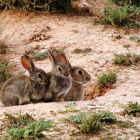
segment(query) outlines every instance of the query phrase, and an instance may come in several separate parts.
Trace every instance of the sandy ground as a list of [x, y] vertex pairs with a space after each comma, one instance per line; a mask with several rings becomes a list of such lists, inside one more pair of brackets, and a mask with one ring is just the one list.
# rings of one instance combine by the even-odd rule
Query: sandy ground
[[[21, 55], [25, 53], [25, 51], [36, 50], [34, 51], [39, 52], [48, 48], [53, 47], [59, 49], [63, 48], [66, 55], [70, 61], [72, 65], [81, 66], [91, 74], [92, 78], [91, 82], [85, 85], [85, 95], [94, 92], [91, 86], [90, 90], [88, 85], [96, 84], [98, 80], [97, 75], [100, 76], [104, 73], [111, 71], [117, 72], [117, 83], [115, 84], [113, 89], [108, 90], [104, 96], [100, 96], [93, 100], [76, 102], [75, 108], [85, 111], [89, 110], [92, 111], [104, 110], [108, 110], [114, 113], [119, 119], [126, 120], [130, 120], [134, 123], [134, 127], [126, 129], [110, 128], [109, 131], [114, 136], [114, 138], [118, 136], [122, 139], [134, 140], [139, 138], [139, 130], [140, 123], [138, 118], [131, 118], [128, 116], [121, 116], [120, 113], [125, 105], [130, 101], [136, 101], [140, 103], [140, 75], [139, 64], [128, 67], [116, 66], [112, 63], [112, 59], [114, 58], [114, 54], [127, 53], [134, 53], [139, 54], [140, 48], [138, 44], [130, 40], [131, 36], [139, 36], [139, 30], [133, 29], [117, 29], [110, 26], [100, 25], [94, 25], [95, 16], [62, 15], [64, 14], [46, 14], [24, 13], [20, 12], [16, 13], [12, 11], [5, 11], [0, 18], [1, 20], [6, 22], [7, 24], [0, 38], [0, 39], [5, 41], [9, 46], [9, 53], [5, 57], [9, 59], [11, 63], [16, 63], [16, 67], [14, 73], [20, 73], [25, 71], [21, 65], [20, 60]], [[66, 140], [71, 138], [76, 139], [92, 139], [90, 140], [96, 139], [107, 134], [108, 131], [102, 131], [98, 134], [94, 135], [86, 135], [80, 134], [71, 136], [72, 125], [63, 123], [58, 119], [69, 116], [67, 114], [63, 115], [58, 113], [57, 111], [66, 109], [65, 105], [69, 102], [62, 102], [60, 103], [44, 103], [30, 104], [21, 106], [5, 107], [0, 107], [0, 123], [2, 126], [4, 117], [4, 112], [10, 112], [14, 114], [20, 112], [24, 113], [27, 112], [37, 118], [43, 117], [54, 120], [57, 124], [61, 131], [48, 134], [49, 139], [59, 139]], [[45, 71], [51, 71], [51, 64], [49, 60], [50, 59], [46, 59], [42, 61], [35, 61], [36, 66], [45, 69]], [[90, 48], [93, 50], [88, 53], [84, 53], [76, 54], [71, 52], [76, 48], [84, 49], [86, 48]], [[41, 38], [32, 39], [33, 36], [37, 35], [38, 33]], [[115, 35], [120, 35], [123, 37], [120, 39], [115, 39]], [[123, 45], [128, 44], [131, 46], [128, 48], [124, 48]], [[54, 116], [49, 112], [52, 111], [56, 112], [56, 115]], [[2, 135], [6, 132], [1, 131], [0, 135]]]

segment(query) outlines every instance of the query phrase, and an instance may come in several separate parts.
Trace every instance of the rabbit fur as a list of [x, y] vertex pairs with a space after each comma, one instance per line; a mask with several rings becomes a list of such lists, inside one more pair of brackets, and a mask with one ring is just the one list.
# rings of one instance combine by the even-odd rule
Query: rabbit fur
[[63, 101], [64, 99], [64, 98], [68, 92], [72, 85], [72, 80], [71, 76], [69, 72], [69, 62], [68, 64], [67, 60], [65, 56], [60, 57], [57, 51], [53, 49], [54, 50], [49, 51], [48, 49], [49, 58], [52, 63], [52, 71], [47, 74], [50, 75], [50, 84], [48, 89], [43, 99], [45, 101]]
[[23, 55], [21, 58], [21, 61], [24, 68], [29, 71], [30, 76], [22, 75], [20, 75], [14, 76], [9, 79], [3, 84], [0, 94], [0, 99], [2, 103], [6, 106], [20, 105], [27, 104], [27, 103], [40, 101], [46, 92], [46, 90], [49, 84], [49, 75], [44, 71], [43, 70], [36, 67], [35, 66], [33, 62], [27, 55]]

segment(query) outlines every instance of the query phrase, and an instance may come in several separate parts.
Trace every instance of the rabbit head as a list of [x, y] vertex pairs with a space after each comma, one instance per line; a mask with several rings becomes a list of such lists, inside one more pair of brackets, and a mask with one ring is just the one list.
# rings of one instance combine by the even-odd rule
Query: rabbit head
[[71, 67], [70, 71], [72, 78], [73, 82], [75, 82], [83, 84], [89, 82], [91, 79], [91, 77], [83, 68], [76, 66], [72, 67]]
[[68, 78], [70, 76], [69, 69], [69, 64], [65, 56], [60, 57], [60, 56], [57, 52], [57, 51], [53, 49], [54, 50], [49, 51], [48, 49], [49, 58], [52, 63], [52, 73], [58, 76], [65, 77], [63, 78]]
[[60, 59], [61, 58], [65, 57], [70, 69], [70, 73], [72, 77], [72, 81], [75, 82], [83, 84], [89, 82], [91, 80], [91, 76], [82, 68], [78, 66], [72, 66], [64, 54], [58, 54], [60, 55]]
[[48, 76], [45, 72], [44, 70], [43, 72], [43, 70], [36, 67], [35, 66], [33, 62], [29, 57], [30, 56], [24, 55], [22, 56], [21, 57], [21, 61], [23, 66], [27, 71], [28, 69], [28, 71], [30, 75], [30, 79], [34, 81], [35, 82], [40, 83], [42, 85], [47, 85], [48, 83]]

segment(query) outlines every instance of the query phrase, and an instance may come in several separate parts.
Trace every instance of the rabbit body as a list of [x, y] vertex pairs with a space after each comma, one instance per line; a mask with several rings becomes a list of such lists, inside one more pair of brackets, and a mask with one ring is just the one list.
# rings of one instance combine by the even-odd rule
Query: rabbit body
[[70, 74], [68, 78], [63, 78], [63, 77], [52, 74], [51, 78], [50, 79], [50, 84], [51, 82], [49, 89], [49, 91], [47, 91], [52, 93], [52, 97], [54, 101], [56, 101], [63, 100], [66, 95], [71, 87], [72, 85], [72, 80]]
[[65, 99], [63, 100], [68, 101], [73, 101], [84, 100], [84, 89], [83, 85], [89, 81], [91, 80], [91, 76], [82, 68], [77, 66], [71, 66], [70, 64], [71, 70], [70, 68], [70, 73], [72, 77], [72, 86], [71, 88], [65, 97]]
[[21, 76], [16, 76], [12, 77], [5, 82], [2, 87], [1, 92], [1, 99], [2, 103], [6, 106], [9, 106], [21, 104], [25, 104], [30, 102], [30, 97], [29, 99], [31, 92], [31, 83], [29, 77], [24, 75], [19, 75]]
[[64, 98], [68, 92], [72, 85], [72, 80], [71, 76], [69, 72], [69, 67], [68, 65], [65, 57], [61, 58], [60, 57], [58, 53], [54, 50], [50, 51], [48, 51], [50, 61], [52, 62], [52, 71], [47, 74], [50, 75], [50, 84], [48, 89], [43, 99], [45, 101], [57, 101], [64, 100]]
[[30, 102], [31, 101], [36, 102], [41, 100], [45, 93], [47, 88], [47, 85], [49, 85], [49, 76], [41, 69], [39, 69], [35, 67], [33, 62], [32, 61], [29, 57], [25, 55], [25, 56], [22, 57], [22, 63], [24, 67], [25, 68], [29, 71], [30, 75], [31, 76], [21, 75], [14, 76], [10, 78], [3, 84], [0, 95], [0, 99], [4, 106], [9, 106], [26, 104]]
[[72, 82], [72, 86], [67, 95], [66, 95], [64, 100], [67, 101], [73, 101], [84, 100], [84, 91], [83, 84], [81, 84], [76, 82]]

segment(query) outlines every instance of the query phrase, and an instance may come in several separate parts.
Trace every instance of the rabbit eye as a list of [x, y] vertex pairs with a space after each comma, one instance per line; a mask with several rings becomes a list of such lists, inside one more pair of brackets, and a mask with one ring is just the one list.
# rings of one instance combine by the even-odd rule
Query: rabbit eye
[[78, 75], [82, 75], [83, 73], [83, 71], [81, 70], [79, 70], [77, 71]]
[[58, 70], [61, 71], [63, 69], [59, 66], [58, 65]]
[[43, 77], [41, 73], [38, 73], [38, 77], [41, 78]]

